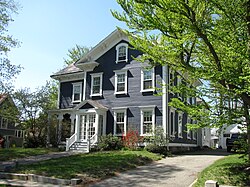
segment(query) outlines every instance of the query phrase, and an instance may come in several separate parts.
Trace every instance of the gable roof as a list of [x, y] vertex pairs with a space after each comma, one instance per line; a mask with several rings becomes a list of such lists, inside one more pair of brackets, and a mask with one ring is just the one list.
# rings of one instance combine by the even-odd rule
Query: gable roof
[[79, 109], [85, 105], [88, 104], [92, 106], [94, 107], [92, 108], [99, 109], [107, 111], [109, 109], [98, 102], [93, 100], [86, 100], [84, 101], [83, 101], [77, 105], [74, 109], [77, 109], [75, 110]]
[[84, 72], [84, 69], [81, 69], [81, 64], [85, 63], [94, 62], [101, 56], [118, 43], [119, 41], [123, 40], [128, 42], [128, 38], [126, 34], [121, 30], [119, 29], [114, 30], [114, 31], [101, 41], [87, 53], [82, 57], [82, 58], [59, 71], [50, 76], [52, 77], [50, 78], [55, 78], [59, 76], [64, 75], [81, 72]]

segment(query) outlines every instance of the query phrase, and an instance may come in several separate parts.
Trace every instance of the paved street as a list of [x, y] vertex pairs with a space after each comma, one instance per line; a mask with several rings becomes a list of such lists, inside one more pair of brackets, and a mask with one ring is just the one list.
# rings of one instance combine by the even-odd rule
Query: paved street
[[121, 173], [117, 176], [107, 179], [95, 184], [89, 185], [92, 187], [104, 187], [111, 186], [116, 187], [120, 186], [133, 187], [144, 187], [148, 186], [153, 187], [187, 187], [197, 178], [197, 174], [205, 168], [210, 165], [215, 161], [223, 157], [228, 154], [222, 150], [214, 150], [212, 151], [203, 151], [195, 153], [191, 153], [184, 155], [180, 155], [160, 160], [149, 165], [145, 166], [141, 166], [136, 169]]

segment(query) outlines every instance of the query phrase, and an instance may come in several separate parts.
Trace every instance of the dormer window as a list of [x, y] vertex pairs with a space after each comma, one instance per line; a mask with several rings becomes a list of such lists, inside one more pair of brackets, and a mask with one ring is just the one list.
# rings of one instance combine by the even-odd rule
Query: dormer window
[[116, 46], [116, 63], [123, 62], [127, 62], [128, 60], [128, 44], [126, 43], [120, 43], [120, 44]]
[[72, 98], [72, 102], [81, 102], [82, 88], [82, 83], [80, 82], [76, 83], [73, 83], [73, 91]]

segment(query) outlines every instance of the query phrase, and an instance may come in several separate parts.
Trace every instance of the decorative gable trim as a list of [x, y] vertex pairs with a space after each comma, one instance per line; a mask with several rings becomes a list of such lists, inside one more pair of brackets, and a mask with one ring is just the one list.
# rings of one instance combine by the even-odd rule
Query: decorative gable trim
[[122, 31], [117, 29], [114, 31], [99, 43], [87, 53], [84, 57], [79, 60], [76, 64], [77, 67], [81, 64], [88, 62], [92, 62], [95, 61], [109, 50], [113, 47], [119, 42], [123, 40], [129, 42], [127, 35]]

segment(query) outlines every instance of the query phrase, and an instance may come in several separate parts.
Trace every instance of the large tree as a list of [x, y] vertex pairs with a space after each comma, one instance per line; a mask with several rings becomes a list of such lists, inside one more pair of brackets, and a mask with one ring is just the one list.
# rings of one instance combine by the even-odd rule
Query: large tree
[[15, 92], [13, 96], [15, 102], [18, 109], [20, 113], [19, 118], [20, 123], [27, 134], [26, 141], [28, 147], [32, 147], [45, 146], [46, 141], [45, 140], [47, 134], [46, 129], [48, 121], [48, 110], [54, 109], [56, 108], [56, 104], [57, 90], [54, 89], [54, 83], [49, 83], [49, 81], [46, 85], [39, 88], [32, 92], [29, 88], [20, 89]]
[[67, 53], [68, 58], [66, 59], [64, 59], [65, 64], [68, 65], [69, 65], [77, 61], [83, 57], [87, 52], [89, 52], [90, 49], [88, 47], [79, 45], [76, 44], [76, 46], [68, 50], [68, 55]]
[[[237, 115], [244, 115], [247, 128], [249, 147], [249, 162], [250, 160], [250, 121], [249, 117], [250, 95], [250, 0], [117, 0], [123, 10], [122, 14], [113, 10], [112, 14], [121, 21], [124, 21], [132, 32], [126, 32], [130, 37], [132, 45], [145, 53], [139, 60], [141, 61], [148, 60], [154, 64], [168, 65], [174, 70], [178, 71], [187, 84], [194, 85], [195, 80], [200, 79], [205, 84], [199, 90], [191, 89], [185, 89], [181, 85], [174, 91], [179, 92], [186, 92], [187, 95], [197, 96], [203, 99], [208, 98], [203, 102], [207, 112], [213, 120], [212, 123], [229, 124], [234, 120], [239, 119]], [[203, 109], [197, 110], [193, 110], [183, 102], [177, 100], [173, 100], [173, 104], [182, 110], [186, 110], [194, 116], [202, 113]], [[231, 102], [236, 100], [240, 101], [243, 107], [235, 107]]]
[[13, 20], [11, 15], [17, 13], [17, 7], [18, 7], [17, 3], [12, 0], [0, 0], [0, 93], [6, 92], [10, 91], [12, 87], [11, 84], [14, 76], [15, 77], [20, 71], [20, 66], [18, 66], [11, 64], [7, 57], [7, 53], [9, 52], [11, 48], [18, 46], [18, 41], [8, 34], [8, 30], [7, 29], [8, 26]]

